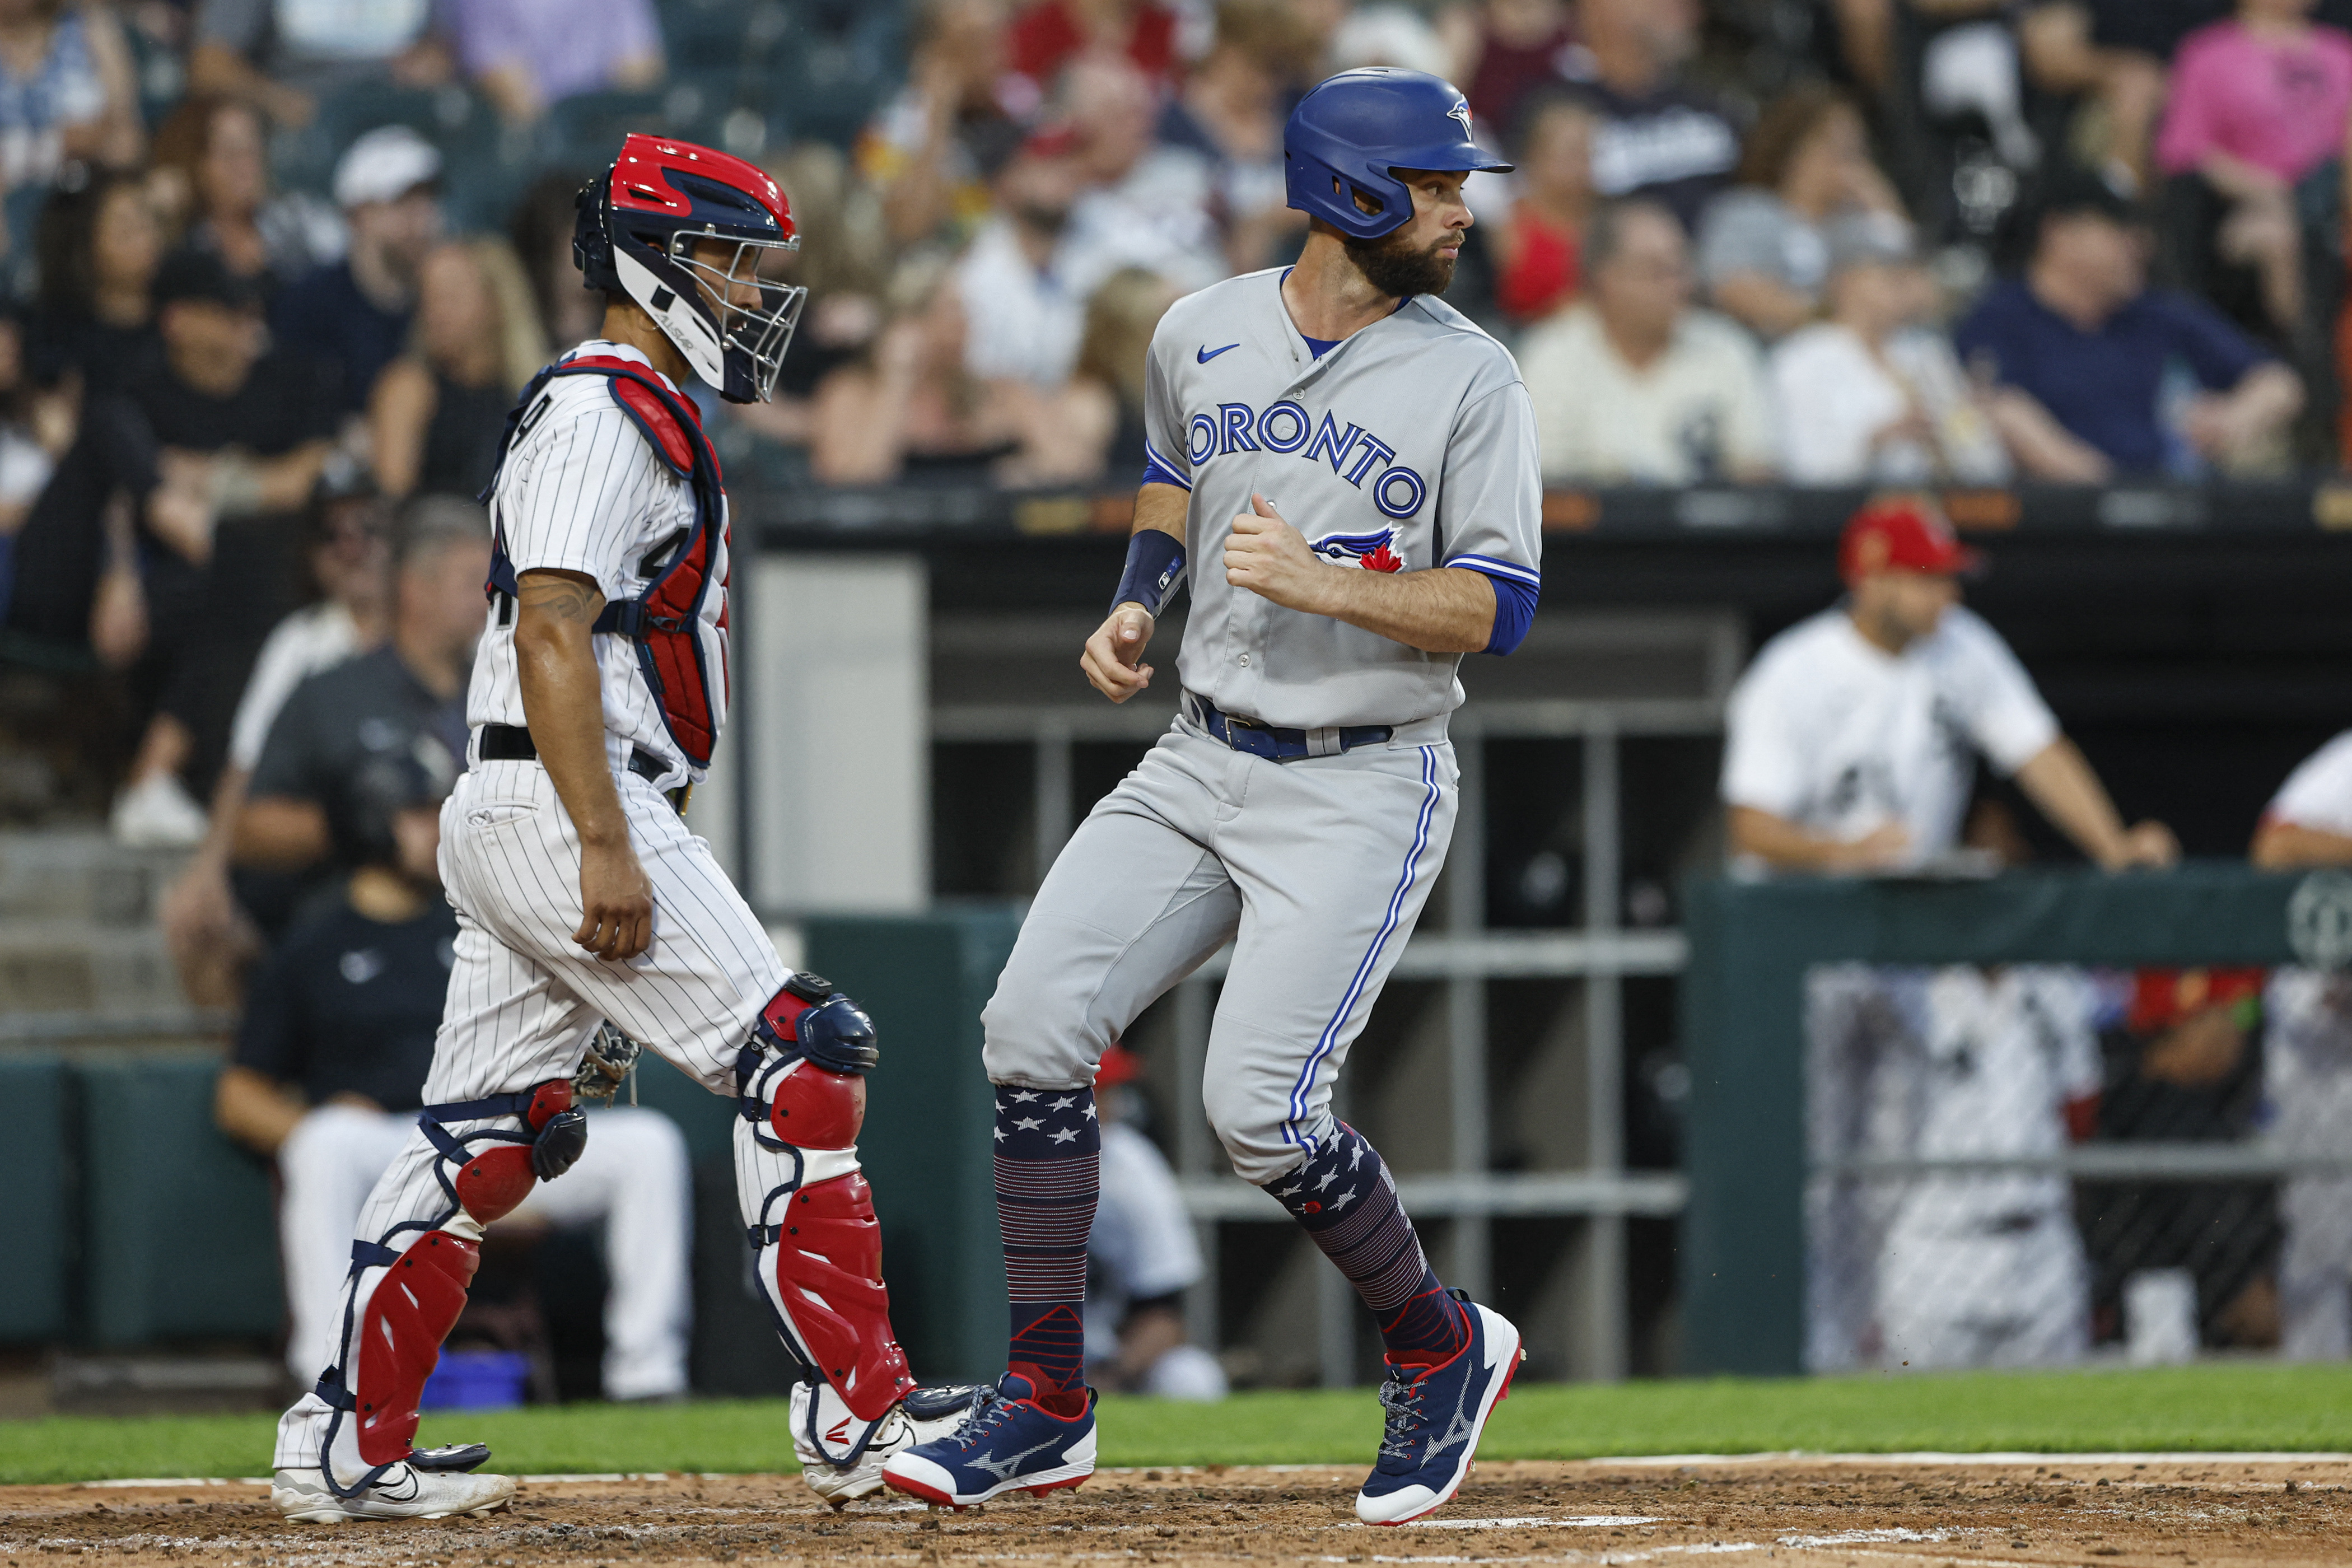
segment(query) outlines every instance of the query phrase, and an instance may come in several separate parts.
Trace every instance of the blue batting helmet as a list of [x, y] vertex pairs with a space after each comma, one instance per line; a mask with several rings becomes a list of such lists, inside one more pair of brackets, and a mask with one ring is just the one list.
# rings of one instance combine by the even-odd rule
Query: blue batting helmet
[[[1285, 126], [1284, 142], [1288, 205], [1323, 219], [1351, 237], [1370, 240], [1391, 233], [1409, 220], [1413, 210], [1410, 189], [1391, 172], [1394, 169], [1508, 172], [1511, 168], [1475, 143], [1466, 98], [1451, 84], [1430, 73], [1375, 66], [1344, 71], [1323, 81], [1304, 95]], [[1367, 214], [1353, 199], [1359, 192], [1376, 205]]]

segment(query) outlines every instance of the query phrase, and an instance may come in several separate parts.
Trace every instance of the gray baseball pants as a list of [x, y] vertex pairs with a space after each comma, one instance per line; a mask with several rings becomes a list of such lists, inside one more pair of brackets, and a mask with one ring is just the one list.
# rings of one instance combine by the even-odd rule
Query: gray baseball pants
[[1332, 1083], [1414, 926], [1442, 864], [1458, 806], [1458, 768], [1439, 724], [1413, 726], [1434, 736], [1280, 763], [1227, 749], [1184, 716], [1092, 811], [1057, 858], [1034, 901], [984, 1017], [984, 1065], [992, 1082], [1055, 1090], [1090, 1087], [1101, 1053], [1150, 1005], [1231, 940], [1235, 948], [1212, 1027], [1202, 1092], [1208, 1117], [1241, 1177], [1260, 1185], [1293, 1169], [1329, 1130]]

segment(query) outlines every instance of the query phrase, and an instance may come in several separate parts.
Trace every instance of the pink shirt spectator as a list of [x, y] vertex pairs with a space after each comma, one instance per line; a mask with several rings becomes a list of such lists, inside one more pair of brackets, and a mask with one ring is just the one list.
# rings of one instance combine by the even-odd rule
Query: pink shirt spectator
[[2339, 153], [2345, 142], [2347, 109], [2352, 109], [2352, 33], [2316, 25], [2299, 41], [2284, 43], [2257, 38], [2233, 19], [2201, 27], [2185, 37], [2176, 57], [2169, 101], [2157, 147], [2158, 163], [2168, 174], [2192, 171], [2210, 153], [2221, 152], [2294, 183]]

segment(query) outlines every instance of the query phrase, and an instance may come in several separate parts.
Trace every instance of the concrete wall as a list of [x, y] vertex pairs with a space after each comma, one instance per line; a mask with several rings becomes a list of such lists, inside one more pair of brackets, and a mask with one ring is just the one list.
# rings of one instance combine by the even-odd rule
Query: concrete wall
[[740, 837], [728, 857], [749, 869], [747, 895], [761, 910], [880, 914], [917, 912], [929, 903], [929, 747], [927, 570], [919, 556], [768, 553], [737, 574], [738, 589], [747, 588], [737, 661], [740, 692], [730, 744], [740, 749]]

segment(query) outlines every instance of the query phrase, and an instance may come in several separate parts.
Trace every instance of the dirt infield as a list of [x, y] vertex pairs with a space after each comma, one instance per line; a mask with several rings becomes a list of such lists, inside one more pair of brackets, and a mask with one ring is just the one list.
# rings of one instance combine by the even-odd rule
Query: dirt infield
[[791, 1477], [543, 1479], [527, 1482], [511, 1512], [484, 1520], [328, 1527], [288, 1525], [268, 1510], [266, 1488], [232, 1482], [0, 1488], [0, 1560], [8, 1568], [46, 1568], [70, 1555], [158, 1568], [532, 1568], [550, 1563], [1513, 1563], [1774, 1564], [2021, 1563], [2112, 1568], [2352, 1563], [2352, 1461], [2220, 1456], [2075, 1458], [1661, 1460], [1483, 1464], [1454, 1503], [1426, 1524], [1374, 1531], [1353, 1522], [1349, 1503], [1360, 1472], [1324, 1468], [1104, 1472], [1079, 1491], [1006, 1500], [959, 1516], [883, 1500], [831, 1512]]

